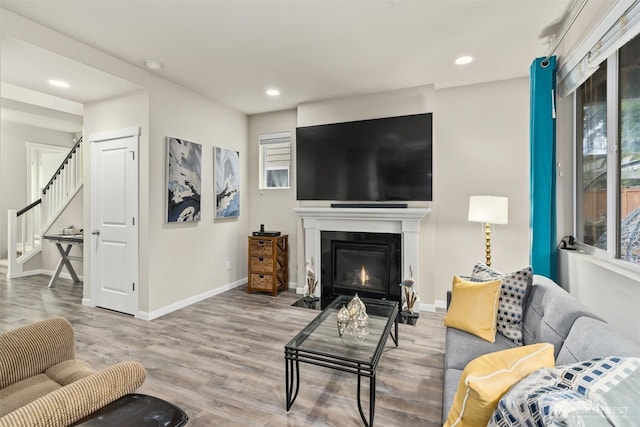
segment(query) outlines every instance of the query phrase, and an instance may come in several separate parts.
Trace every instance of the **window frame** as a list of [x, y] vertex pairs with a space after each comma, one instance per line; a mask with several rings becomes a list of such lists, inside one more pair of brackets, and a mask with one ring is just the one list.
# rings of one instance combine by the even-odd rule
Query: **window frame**
[[[291, 189], [292, 142], [291, 137], [292, 133], [288, 131], [268, 134], [263, 134], [259, 136], [259, 173], [258, 186], [259, 190], [282, 190]], [[267, 153], [269, 146], [273, 146], [278, 145], [287, 146], [289, 151], [288, 156], [287, 165], [267, 166]], [[268, 183], [267, 174], [269, 170], [287, 170], [287, 186], [269, 186]]]
[[[617, 50], [606, 58], [606, 66], [607, 92], [606, 96], [607, 146], [607, 246], [606, 250], [585, 243], [579, 238], [580, 248], [586, 253], [600, 257], [626, 269], [630, 268], [634, 271], [640, 271], [640, 264], [622, 259], [621, 254], [621, 174], [620, 109], [620, 73], [619, 50]], [[577, 89], [572, 94], [573, 105], [572, 124], [573, 132], [572, 137], [573, 169], [573, 232], [574, 236], [580, 236], [579, 230], [584, 226], [584, 218], [582, 214], [582, 199], [583, 145], [579, 138], [582, 138], [581, 123], [582, 116], [578, 110], [582, 108]]]

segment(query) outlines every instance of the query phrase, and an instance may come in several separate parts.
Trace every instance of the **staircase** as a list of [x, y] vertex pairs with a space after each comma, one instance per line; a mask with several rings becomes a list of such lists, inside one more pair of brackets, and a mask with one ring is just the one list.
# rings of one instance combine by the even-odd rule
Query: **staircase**
[[42, 251], [41, 237], [46, 233], [76, 194], [81, 190], [83, 184], [82, 149], [82, 138], [80, 138], [63, 161], [42, 192], [42, 197], [19, 211], [15, 210], [8, 210], [8, 243], [7, 278], [13, 278], [28, 275], [24, 270], [24, 264]]

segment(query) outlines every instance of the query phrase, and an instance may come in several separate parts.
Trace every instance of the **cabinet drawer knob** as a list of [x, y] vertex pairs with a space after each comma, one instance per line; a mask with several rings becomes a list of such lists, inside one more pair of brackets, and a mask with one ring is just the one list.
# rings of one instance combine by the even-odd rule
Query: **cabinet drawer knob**
[[264, 275], [260, 274], [259, 277], [261, 279], [265, 278], [264, 277]]
[[260, 262], [263, 262], [264, 260], [264, 258], [262, 257], [260, 257], [258, 258]]

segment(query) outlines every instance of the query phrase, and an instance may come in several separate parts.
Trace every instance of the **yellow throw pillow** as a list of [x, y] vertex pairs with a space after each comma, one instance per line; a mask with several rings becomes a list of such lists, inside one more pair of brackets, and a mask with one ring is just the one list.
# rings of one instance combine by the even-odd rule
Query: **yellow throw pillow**
[[555, 366], [553, 345], [548, 343], [539, 343], [486, 354], [473, 360], [464, 368], [447, 420], [444, 427], [467, 427], [486, 426], [490, 419], [500, 399], [513, 385], [537, 369]]
[[495, 339], [497, 319], [497, 312], [501, 287], [501, 279], [485, 282], [477, 282], [467, 281], [455, 276], [453, 282], [450, 306], [444, 319], [445, 326], [463, 330], [493, 343]]

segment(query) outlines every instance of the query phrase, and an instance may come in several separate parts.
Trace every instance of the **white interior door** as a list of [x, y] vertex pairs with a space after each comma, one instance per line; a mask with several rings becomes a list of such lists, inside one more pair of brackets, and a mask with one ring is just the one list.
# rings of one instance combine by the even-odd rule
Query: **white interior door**
[[138, 208], [138, 145], [139, 129], [94, 135], [89, 138], [91, 145], [91, 227], [90, 231], [92, 295], [96, 306], [136, 315], [138, 309], [138, 228], [137, 224]]

